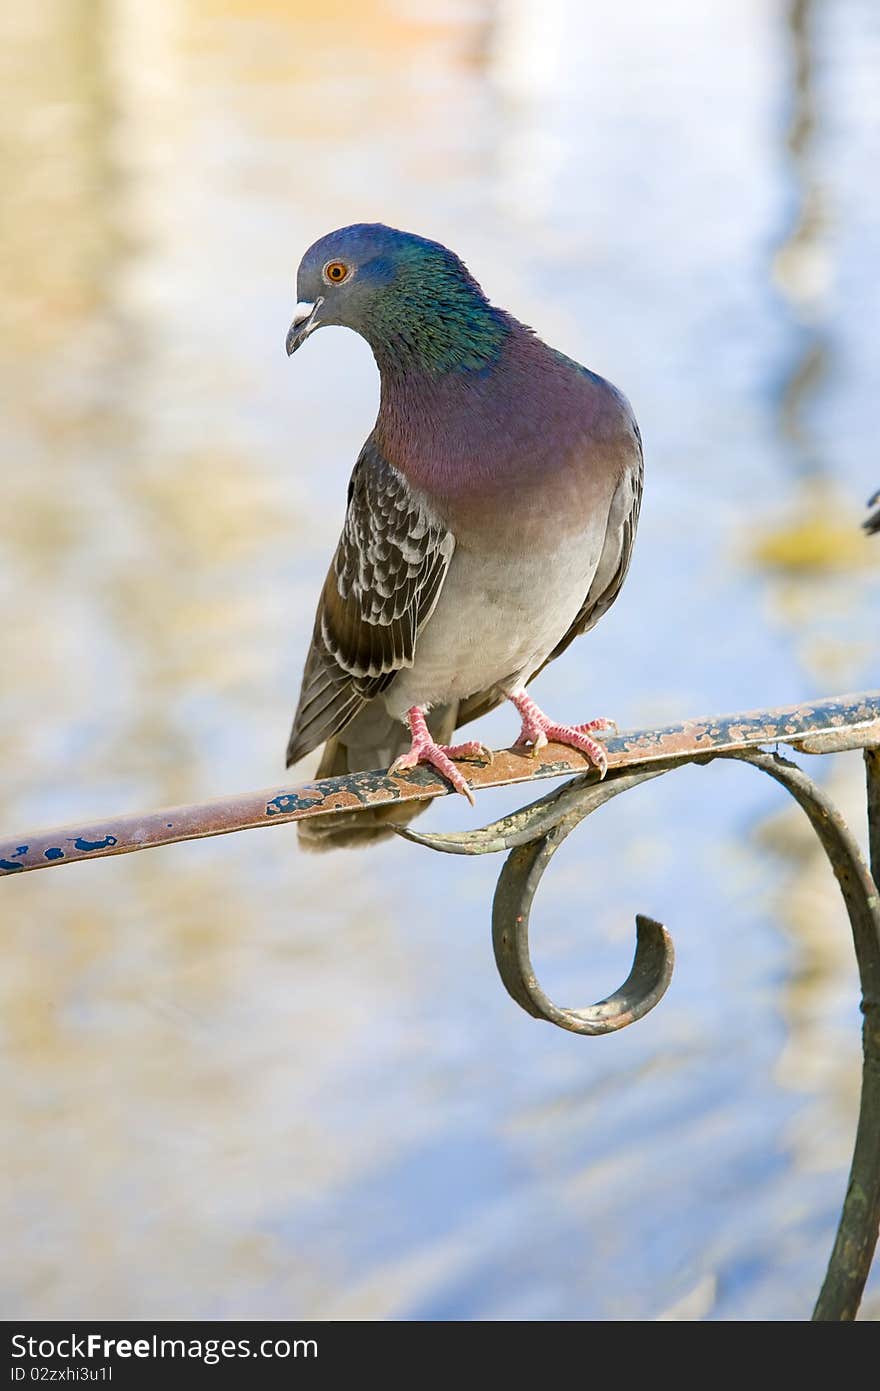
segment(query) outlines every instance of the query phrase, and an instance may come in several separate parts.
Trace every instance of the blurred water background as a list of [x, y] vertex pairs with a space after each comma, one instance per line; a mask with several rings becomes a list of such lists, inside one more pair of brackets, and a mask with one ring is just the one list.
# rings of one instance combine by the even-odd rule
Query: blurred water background
[[[872, 0], [503, 1], [39, 0], [3, 12], [0, 269], [2, 408], [0, 819], [11, 830], [203, 798], [277, 782], [319, 585], [340, 526], [349, 471], [376, 412], [377, 376], [366, 344], [340, 329], [322, 332], [289, 364], [283, 352], [300, 253], [319, 234], [353, 220], [381, 220], [445, 240], [463, 255], [492, 297], [628, 392], [645, 434], [646, 498], [631, 577], [611, 615], [540, 679], [541, 703], [563, 719], [613, 713], [623, 728], [878, 686], [879, 547], [858, 533], [863, 501], [880, 483], [876, 420], [880, 357], [880, 11]], [[608, 806], [565, 845], [536, 907], [536, 961], [550, 992], [569, 1004], [598, 998], [627, 974], [636, 909], [666, 921], [679, 947], [676, 979], [661, 1009], [625, 1034], [587, 1041], [531, 1022], [500, 989], [487, 936], [497, 859], [451, 860], [400, 842], [363, 854], [303, 857], [286, 827], [8, 880], [2, 886], [3, 1312], [11, 1317], [801, 1318], [819, 1289], [845, 1187], [859, 1090], [858, 991], [848, 929], [825, 858], [779, 788], [742, 766], [684, 770]], [[423, 826], [475, 825], [528, 799], [515, 790], [434, 806]], [[859, 756], [812, 763], [864, 834]], [[507, 709], [482, 722], [481, 737], [507, 745], [517, 722]], [[880, 1316], [876, 1275], [864, 1308]]]

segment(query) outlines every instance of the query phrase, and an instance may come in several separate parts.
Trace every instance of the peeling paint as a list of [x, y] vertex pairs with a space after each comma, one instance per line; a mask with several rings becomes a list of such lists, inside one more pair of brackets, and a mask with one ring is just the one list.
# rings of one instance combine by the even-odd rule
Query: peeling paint
[[[71, 863], [82, 858], [124, 853], [181, 841], [342, 812], [356, 814], [359, 809], [443, 796], [451, 790], [433, 770], [421, 767], [401, 775], [390, 775], [386, 770], [366, 771], [289, 788], [263, 789], [203, 804], [110, 818], [0, 842], [0, 875]], [[812, 702], [806, 705], [696, 719], [679, 724], [625, 732], [607, 739], [608, 775], [712, 759], [721, 754], [781, 741], [816, 740], [816, 751], [832, 730], [861, 747], [863, 734], [853, 727], [863, 725], [867, 745], [880, 723], [880, 690]], [[516, 750], [498, 750], [491, 765], [469, 764], [469, 777], [474, 791], [567, 776], [588, 787], [599, 781], [588, 760], [574, 750], [550, 744], [533, 757]], [[508, 832], [500, 826], [482, 840], [481, 851], [505, 839]], [[60, 845], [65, 849], [60, 857], [47, 853]]]
[[80, 851], [89, 853], [108, 848], [117, 844], [117, 838], [109, 834], [96, 841], [91, 841], [83, 837], [77, 837], [74, 842], [75, 848]]

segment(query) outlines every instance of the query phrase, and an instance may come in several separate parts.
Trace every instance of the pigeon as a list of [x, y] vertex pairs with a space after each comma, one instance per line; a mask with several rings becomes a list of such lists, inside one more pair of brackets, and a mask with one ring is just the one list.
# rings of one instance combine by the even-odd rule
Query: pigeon
[[869, 500], [867, 506], [870, 508], [877, 508], [877, 510], [871, 513], [863, 523], [864, 530], [869, 534], [880, 532], [880, 489]]
[[[287, 754], [288, 768], [323, 744], [319, 778], [387, 767], [392, 774], [427, 763], [473, 802], [461, 761], [492, 758], [479, 741], [452, 743], [454, 731], [508, 699], [522, 718], [515, 749], [533, 754], [550, 741], [579, 749], [604, 777], [607, 756], [598, 737], [613, 721], [562, 724], [546, 715], [525, 689], [532, 679], [602, 617], [617, 597], [630, 565], [643, 487], [643, 442], [630, 405], [616, 386], [544, 343], [533, 330], [490, 302], [459, 256], [436, 241], [378, 224], [356, 224], [331, 232], [308, 248], [297, 271], [297, 303], [285, 346], [291, 356], [317, 328], [339, 324], [360, 333], [372, 349], [381, 378], [377, 421], [354, 466], [341, 536], [321, 593]], [[310, 850], [369, 843], [388, 836], [425, 806], [409, 802], [301, 822], [300, 841]]]

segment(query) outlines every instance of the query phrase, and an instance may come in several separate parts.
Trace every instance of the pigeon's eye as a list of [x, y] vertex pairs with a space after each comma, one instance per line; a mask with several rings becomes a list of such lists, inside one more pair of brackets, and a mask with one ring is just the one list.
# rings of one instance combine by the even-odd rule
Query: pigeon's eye
[[324, 276], [327, 281], [334, 284], [338, 284], [344, 281], [349, 275], [349, 267], [344, 263], [340, 261], [331, 261], [324, 267]]

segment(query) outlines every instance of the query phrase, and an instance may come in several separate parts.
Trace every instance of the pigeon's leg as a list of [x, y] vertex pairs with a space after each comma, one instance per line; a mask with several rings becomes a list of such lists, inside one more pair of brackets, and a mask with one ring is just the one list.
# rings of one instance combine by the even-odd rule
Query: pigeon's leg
[[452, 759], [484, 759], [491, 763], [493, 752], [477, 740], [451, 746], [437, 744], [433, 739], [427, 725], [423, 708], [416, 706], [407, 711], [406, 721], [412, 736], [412, 743], [409, 751], [399, 756], [388, 771], [394, 773], [414, 768], [420, 763], [426, 763], [438, 771], [461, 793], [474, 805], [473, 794], [461, 771], [453, 763]]
[[615, 722], [605, 719], [597, 719], [583, 724], [572, 726], [554, 723], [523, 690], [514, 689], [506, 693], [507, 697], [514, 705], [522, 717], [521, 731], [514, 747], [527, 749], [532, 755], [549, 742], [561, 743], [576, 748], [586, 755], [596, 767], [603, 779], [607, 770], [607, 755], [602, 745], [589, 736], [593, 731], [617, 730]]

